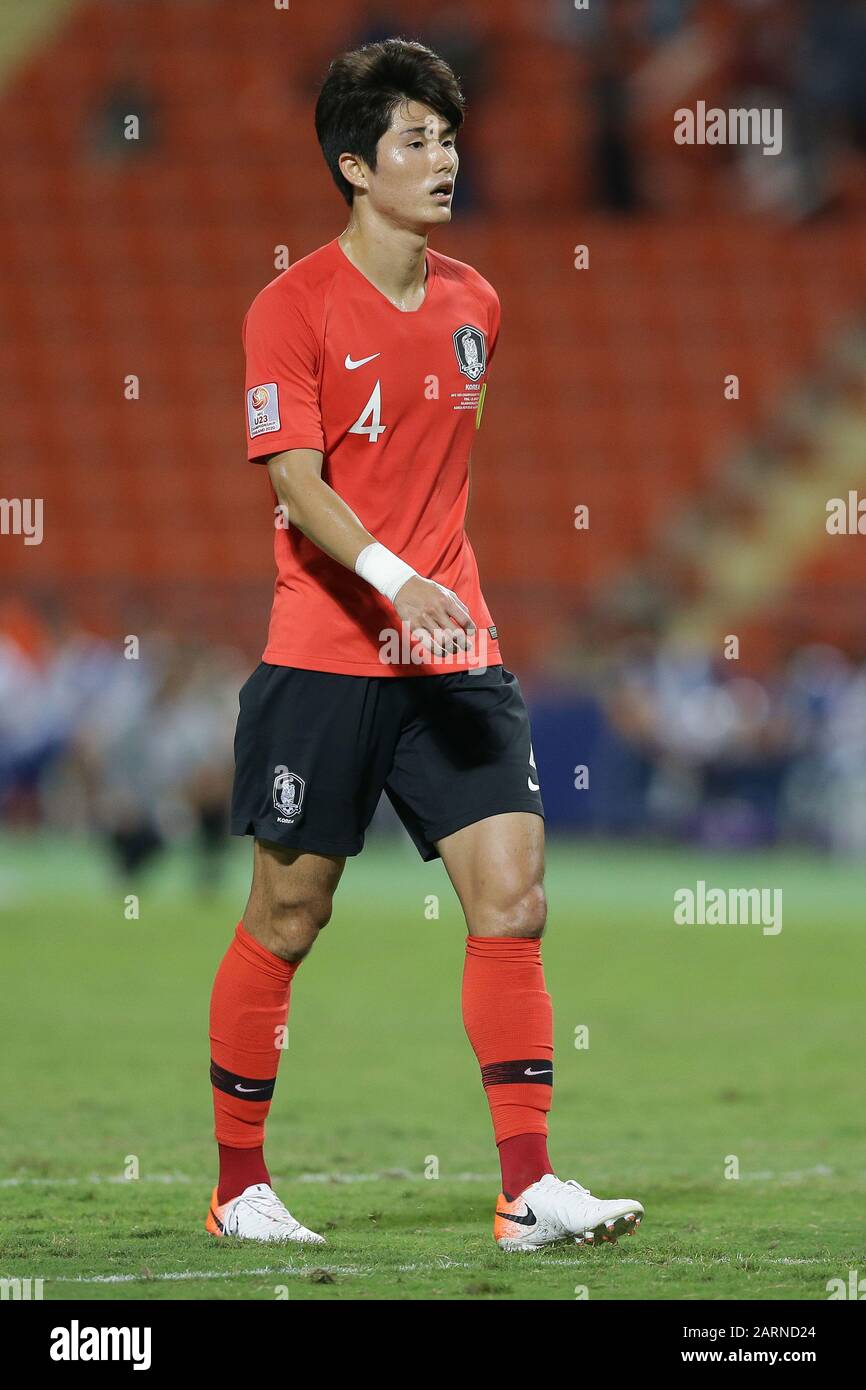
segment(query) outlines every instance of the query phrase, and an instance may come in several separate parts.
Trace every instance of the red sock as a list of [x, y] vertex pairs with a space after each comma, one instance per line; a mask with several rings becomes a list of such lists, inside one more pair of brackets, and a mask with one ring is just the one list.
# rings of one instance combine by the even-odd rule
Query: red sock
[[213, 987], [210, 1012], [211, 1070], [215, 1118], [215, 1134], [220, 1147], [220, 1175], [217, 1199], [220, 1204], [236, 1196], [253, 1182], [270, 1182], [263, 1155], [265, 1123], [273, 1093], [288, 1014], [291, 981], [299, 962], [288, 962], [270, 952], [247, 933], [241, 922], [218, 970]]
[[547, 1153], [548, 1113], [551, 1105], [553, 1076], [553, 1025], [551, 1000], [545, 986], [539, 938], [469, 937], [467, 936], [462, 999], [464, 1027], [480, 1064], [500, 1157], [503, 1191], [509, 1200], [546, 1172], [553, 1172]]
[[219, 1177], [217, 1202], [221, 1205], [238, 1195], [251, 1185], [258, 1183], [270, 1184], [270, 1175], [264, 1159], [263, 1147], [243, 1149], [231, 1147], [220, 1143], [218, 1147], [219, 1155]]
[[552, 1173], [553, 1169], [548, 1156], [546, 1136], [540, 1134], [528, 1133], [505, 1140], [499, 1145], [499, 1153], [503, 1194], [510, 1202], [526, 1188], [546, 1173]]

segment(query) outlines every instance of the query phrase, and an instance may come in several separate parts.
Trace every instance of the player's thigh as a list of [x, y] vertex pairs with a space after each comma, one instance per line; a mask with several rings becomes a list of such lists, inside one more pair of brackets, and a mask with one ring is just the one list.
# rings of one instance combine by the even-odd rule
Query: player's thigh
[[345, 866], [346, 856], [317, 854], [257, 839], [254, 843], [254, 861], [252, 887], [243, 920], [245, 929], [268, 950], [286, 959], [299, 959], [309, 951], [319, 932], [330, 920], [334, 896]]
[[435, 842], [461, 904], [470, 934], [484, 936], [538, 937], [543, 933], [546, 921], [546, 899], [544, 889], [544, 819], [534, 812], [516, 811], [486, 817]]
[[232, 831], [287, 848], [327, 857], [351, 856], [362, 852], [365, 831], [373, 815], [392, 760], [399, 729], [400, 707], [394, 680], [346, 675], [261, 663], [241, 692], [235, 740], [235, 772], [232, 800]]
[[[517, 677], [500, 665], [481, 671], [468, 671], [406, 682], [409, 719], [405, 722], [385, 790], [425, 861], [438, 856], [445, 845], [461, 899], [476, 917], [485, 903], [498, 914], [508, 911], [537, 921], [537, 909], [530, 915], [527, 904], [515, 906], [515, 896], [538, 903], [543, 895], [538, 885], [543, 869], [543, 804], [532, 750], [530, 720]], [[485, 867], [495, 862], [497, 867], [489, 873]]]

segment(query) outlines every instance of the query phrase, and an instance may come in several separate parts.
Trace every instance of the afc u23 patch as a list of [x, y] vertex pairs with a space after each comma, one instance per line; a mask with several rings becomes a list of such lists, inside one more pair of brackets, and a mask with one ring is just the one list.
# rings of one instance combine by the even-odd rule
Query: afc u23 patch
[[280, 428], [280, 420], [277, 383], [261, 384], [247, 391], [247, 403], [249, 430], [251, 439], [270, 432], [277, 432]]
[[464, 325], [453, 334], [453, 342], [459, 368], [462, 374], [473, 382], [478, 380], [485, 372], [487, 365], [487, 355], [486, 338], [483, 331], [472, 325]]

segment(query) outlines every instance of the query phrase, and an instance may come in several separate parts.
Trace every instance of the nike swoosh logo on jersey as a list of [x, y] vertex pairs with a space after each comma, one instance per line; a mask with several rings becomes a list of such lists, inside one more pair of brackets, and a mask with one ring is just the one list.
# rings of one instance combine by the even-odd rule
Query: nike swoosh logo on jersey
[[250, 1088], [239, 1085], [241, 1084], [236, 1084], [234, 1088], [236, 1091], [244, 1093], [251, 1093], [268, 1089], [266, 1087], [262, 1087]]
[[363, 359], [353, 361], [350, 354], [346, 355], [344, 366], [348, 370], [354, 370], [374, 360], [382, 354], [377, 353]]
[[522, 1226], [531, 1227], [538, 1223], [535, 1215], [527, 1205], [526, 1214], [520, 1215], [496, 1211], [496, 1216], [503, 1218]]
[[530, 776], [527, 778], [529, 790], [539, 790], [540, 788], [539, 784], [532, 781]]
[[535, 1069], [527, 1068], [523, 1073], [528, 1076], [533, 1076], [545, 1074], [552, 1074], [553, 1068], [543, 1069]]

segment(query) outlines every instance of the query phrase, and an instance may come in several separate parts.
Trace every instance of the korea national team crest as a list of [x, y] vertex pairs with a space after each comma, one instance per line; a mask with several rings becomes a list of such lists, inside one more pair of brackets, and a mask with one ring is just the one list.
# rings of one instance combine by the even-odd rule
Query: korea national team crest
[[453, 340], [458, 363], [461, 373], [472, 381], [476, 381], [485, 373], [487, 363], [486, 335], [479, 329], [470, 325], [464, 325], [453, 334]]
[[301, 815], [305, 790], [305, 781], [297, 774], [281, 768], [275, 776], [273, 790], [273, 802], [277, 815], [277, 820], [282, 823], [292, 823]]

